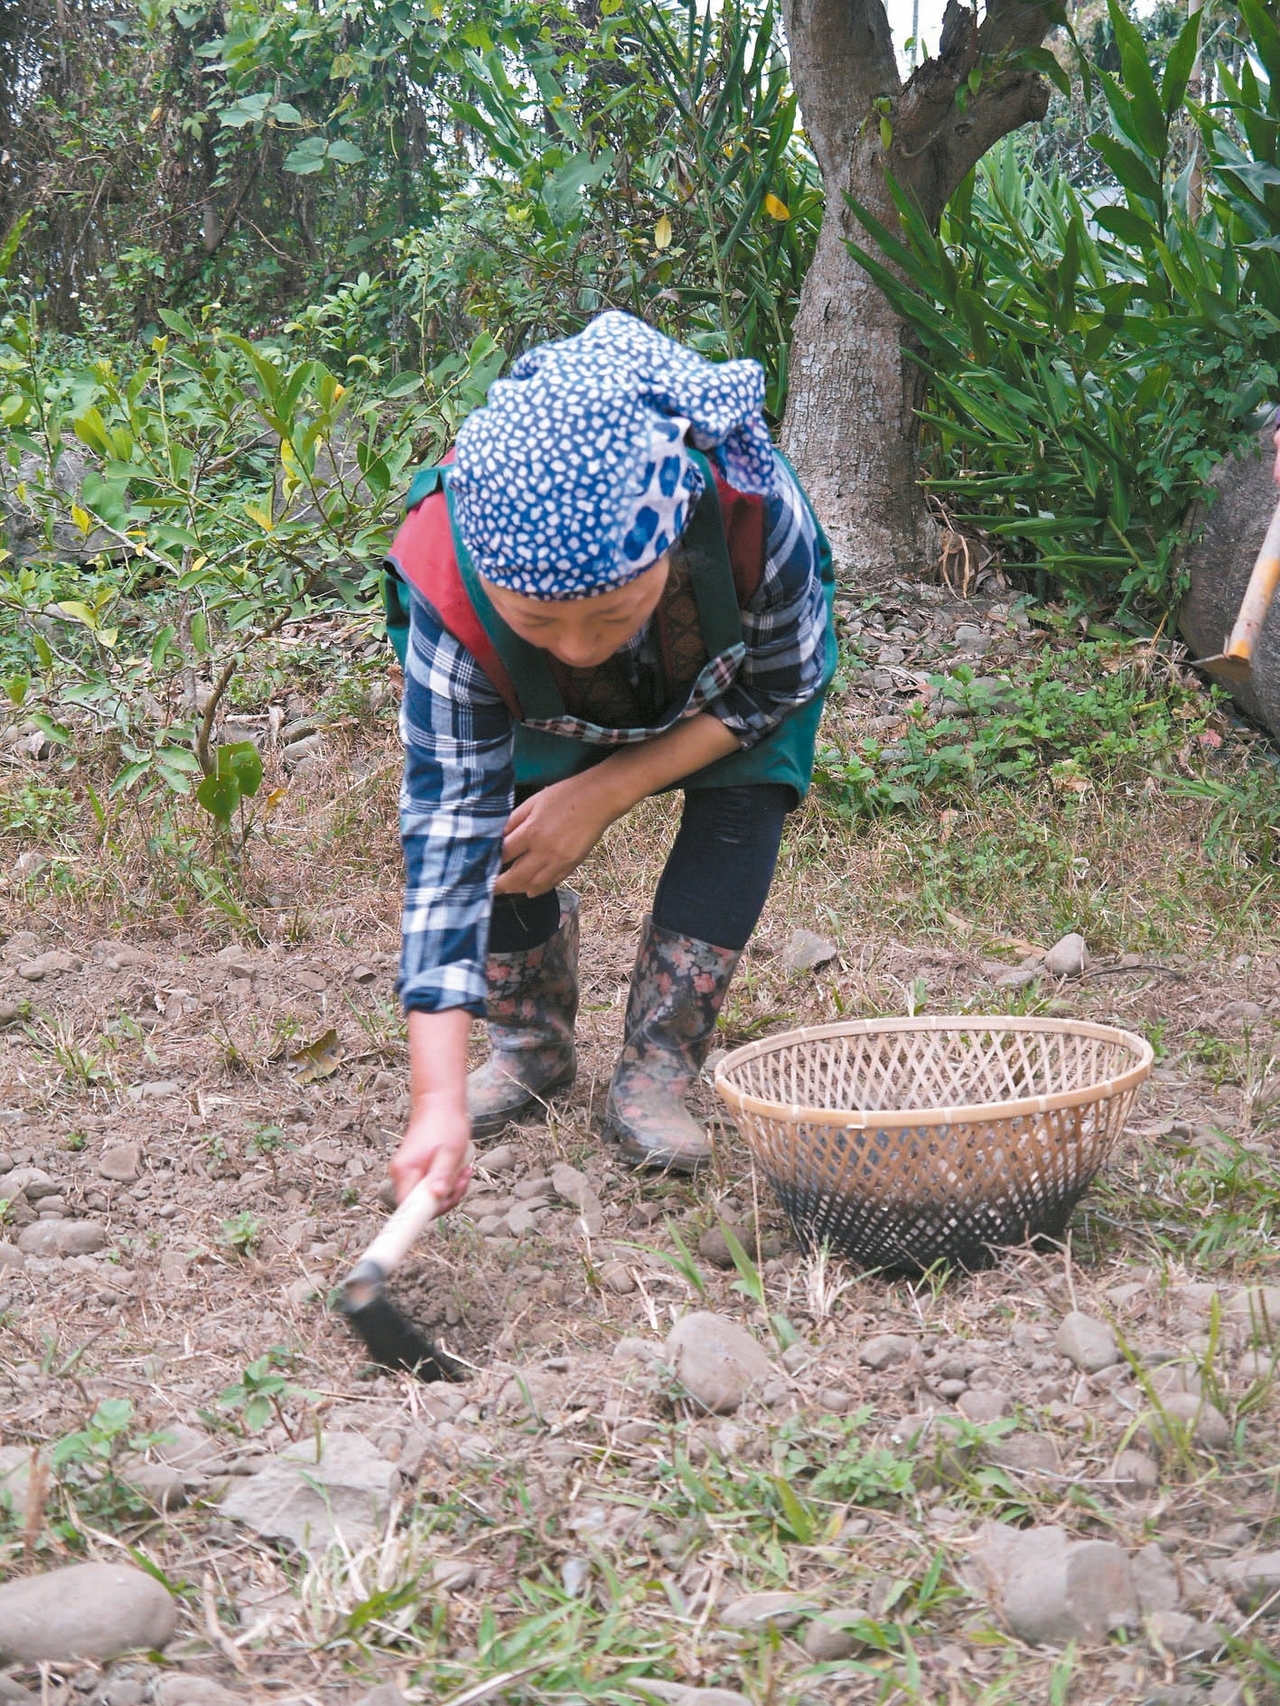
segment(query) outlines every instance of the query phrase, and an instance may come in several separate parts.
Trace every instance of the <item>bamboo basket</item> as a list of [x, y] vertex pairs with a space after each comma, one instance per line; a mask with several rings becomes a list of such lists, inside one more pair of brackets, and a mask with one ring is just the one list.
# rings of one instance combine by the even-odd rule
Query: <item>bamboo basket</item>
[[805, 1248], [827, 1245], [866, 1266], [919, 1272], [942, 1259], [970, 1269], [990, 1265], [1003, 1247], [1062, 1235], [1073, 1210], [1120, 1135], [1154, 1058], [1150, 1044], [1132, 1033], [1092, 1023], [1043, 1017], [925, 1017], [854, 1021], [785, 1032], [739, 1048], [720, 1061], [714, 1083], [755, 1159], [772, 1184]]

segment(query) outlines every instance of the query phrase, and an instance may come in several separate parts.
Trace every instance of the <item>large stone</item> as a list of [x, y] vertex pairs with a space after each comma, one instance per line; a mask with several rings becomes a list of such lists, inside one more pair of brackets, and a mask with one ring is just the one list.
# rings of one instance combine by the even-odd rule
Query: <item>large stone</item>
[[1118, 1362], [1120, 1354], [1114, 1335], [1106, 1323], [1079, 1311], [1072, 1311], [1063, 1319], [1055, 1339], [1055, 1347], [1059, 1354], [1069, 1359], [1077, 1368], [1086, 1373], [1095, 1373]]
[[18, 1247], [25, 1255], [48, 1258], [93, 1254], [105, 1248], [108, 1241], [106, 1229], [98, 1223], [87, 1221], [46, 1220], [36, 1222], [20, 1231], [17, 1241]]
[[772, 1372], [769, 1355], [741, 1325], [709, 1312], [699, 1311], [687, 1315], [675, 1324], [666, 1340], [666, 1359], [691, 1398], [706, 1410], [726, 1415], [738, 1409], [752, 1388], [762, 1386]]
[[[1218, 466], [1208, 478], [1216, 497], [1211, 504], [1193, 506], [1188, 519], [1183, 566], [1191, 587], [1179, 611], [1178, 622], [1194, 659], [1219, 654], [1234, 625], [1253, 566], [1276, 505], [1277, 493], [1272, 474], [1275, 450], [1270, 424], [1261, 428], [1256, 443]], [[1280, 598], [1273, 599], [1256, 642], [1251, 681], [1227, 688], [1238, 705], [1280, 737]]]
[[971, 1555], [980, 1583], [998, 1606], [1014, 1635], [1031, 1645], [1061, 1647], [1072, 1641], [1092, 1645], [1101, 1643], [1116, 1628], [1137, 1626], [1141, 1610], [1128, 1557], [1121, 1547], [1106, 1541], [1072, 1541], [1060, 1527], [1041, 1527], [1017, 1532], [1001, 1524], [987, 1523]]
[[363, 1436], [352, 1433], [323, 1433], [319, 1442], [308, 1437], [285, 1449], [256, 1474], [231, 1487], [220, 1502], [223, 1513], [268, 1539], [282, 1540], [306, 1553], [321, 1554], [336, 1542], [353, 1550], [375, 1539], [384, 1528], [397, 1480], [398, 1470]]
[[135, 1649], [161, 1649], [176, 1629], [177, 1608], [170, 1594], [153, 1576], [129, 1565], [97, 1562], [76, 1565], [35, 1576], [12, 1580], [0, 1587], [0, 1657], [24, 1663], [85, 1661], [103, 1663]]

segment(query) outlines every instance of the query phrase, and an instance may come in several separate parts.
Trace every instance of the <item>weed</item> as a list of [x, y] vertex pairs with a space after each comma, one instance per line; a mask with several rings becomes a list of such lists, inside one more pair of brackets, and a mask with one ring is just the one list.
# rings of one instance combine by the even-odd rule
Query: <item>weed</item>
[[134, 1407], [128, 1399], [103, 1399], [97, 1404], [85, 1427], [55, 1442], [48, 1459], [65, 1506], [65, 1513], [55, 1524], [55, 1530], [63, 1543], [82, 1544], [86, 1525], [111, 1529], [123, 1523], [135, 1522], [148, 1513], [147, 1503], [122, 1480], [119, 1467], [124, 1454], [141, 1454], [165, 1437], [162, 1433], [134, 1433]]
[[1127, 1180], [1115, 1172], [1099, 1181], [1098, 1200], [1120, 1226], [1144, 1234], [1156, 1247], [1192, 1264], [1208, 1269], [1269, 1259], [1280, 1227], [1280, 1166], [1268, 1151], [1247, 1146], [1229, 1135], [1215, 1133], [1210, 1140], [1196, 1144], [1175, 1136], [1148, 1146], [1132, 1164]]
[[261, 1219], [248, 1211], [243, 1211], [222, 1222], [221, 1242], [239, 1257], [246, 1258], [255, 1253], [262, 1237], [263, 1225]]
[[284, 1346], [274, 1346], [244, 1368], [240, 1380], [221, 1392], [217, 1401], [220, 1408], [238, 1414], [240, 1425], [249, 1433], [260, 1431], [275, 1417], [292, 1440], [298, 1438], [298, 1432], [288, 1421], [284, 1408], [285, 1403], [313, 1399], [315, 1394], [290, 1382], [285, 1373], [293, 1364], [293, 1355]]

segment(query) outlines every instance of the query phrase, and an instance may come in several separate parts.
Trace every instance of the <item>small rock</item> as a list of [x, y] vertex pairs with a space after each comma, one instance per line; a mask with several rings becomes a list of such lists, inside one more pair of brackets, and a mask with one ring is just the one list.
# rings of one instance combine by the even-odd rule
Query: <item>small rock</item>
[[830, 1414], [841, 1415], [849, 1413], [856, 1406], [856, 1398], [847, 1389], [837, 1386], [824, 1386], [817, 1392], [815, 1401], [818, 1408]]
[[1187, 1614], [1173, 1609], [1155, 1611], [1148, 1616], [1146, 1626], [1149, 1639], [1156, 1650], [1177, 1657], [1188, 1657], [1204, 1648], [1212, 1641], [1216, 1643], [1214, 1631]]
[[164, 1099], [181, 1092], [182, 1087], [177, 1081], [167, 1080], [156, 1080], [130, 1086], [127, 1093], [131, 1100], [135, 1101]]
[[904, 1362], [910, 1358], [915, 1347], [915, 1341], [903, 1335], [888, 1333], [871, 1336], [859, 1347], [859, 1361], [877, 1372]]
[[751, 1706], [745, 1696], [736, 1691], [717, 1687], [701, 1688], [661, 1679], [634, 1677], [628, 1680], [626, 1686], [636, 1700], [651, 1706], [653, 1701], [663, 1702], [665, 1706]]
[[1228, 1319], [1246, 1324], [1253, 1339], [1258, 1343], [1273, 1344], [1280, 1343], [1280, 1287], [1254, 1287], [1240, 1290], [1228, 1300], [1224, 1312]]
[[991, 1444], [987, 1449], [987, 1456], [994, 1465], [1018, 1474], [1060, 1474], [1062, 1467], [1058, 1449], [1051, 1436], [1035, 1433], [1014, 1433]]
[[1140, 1550], [1130, 1559], [1130, 1570], [1140, 1610], [1145, 1614], [1175, 1610], [1181, 1597], [1181, 1587], [1177, 1568], [1154, 1541]]
[[784, 1591], [750, 1593], [733, 1600], [719, 1613], [719, 1620], [727, 1628], [750, 1631], [769, 1628], [785, 1631], [796, 1627], [808, 1611], [813, 1609], [811, 1601], [801, 1594]]
[[979, 1424], [994, 1422], [1008, 1415], [1010, 1407], [1010, 1400], [1007, 1394], [995, 1388], [970, 1388], [960, 1395], [955, 1405], [960, 1414], [970, 1421]]
[[507, 1214], [505, 1218], [507, 1229], [514, 1238], [524, 1237], [536, 1228], [538, 1218], [537, 1213], [528, 1203], [517, 1203]]
[[1073, 1311], [1066, 1316], [1059, 1327], [1055, 1340], [1055, 1349], [1084, 1373], [1095, 1373], [1120, 1361], [1120, 1353], [1111, 1329], [1106, 1323], [1079, 1311]]
[[554, 1166], [551, 1173], [552, 1188], [560, 1199], [576, 1209], [588, 1232], [595, 1237], [602, 1230], [604, 1221], [603, 1207], [597, 1194], [583, 1173], [562, 1161]]
[[178, 1423], [169, 1423], [151, 1449], [159, 1462], [181, 1471], [197, 1472], [218, 1457], [219, 1451], [217, 1444], [206, 1434], [197, 1429]]
[[1002, 971], [994, 980], [994, 987], [1015, 990], [1029, 987], [1040, 974], [1041, 967], [1038, 962], [1030, 962]]
[[535, 1368], [522, 1370], [519, 1374], [506, 1381], [499, 1394], [499, 1408], [508, 1411], [519, 1411], [536, 1418], [541, 1418], [562, 1408], [563, 1381], [553, 1370]]
[[1213, 1573], [1226, 1585], [1239, 1605], [1250, 1612], [1280, 1589], [1280, 1550], [1267, 1553], [1256, 1553], [1232, 1560], [1225, 1565], [1214, 1569]]
[[181, 1508], [186, 1502], [186, 1488], [183, 1475], [176, 1469], [163, 1463], [128, 1466], [122, 1473], [123, 1481], [156, 1512], [163, 1513]]
[[475, 1584], [478, 1573], [476, 1564], [468, 1560], [446, 1559], [435, 1559], [431, 1566], [431, 1582], [433, 1587], [447, 1594], [461, 1592]]
[[600, 1280], [609, 1290], [618, 1295], [630, 1295], [637, 1289], [634, 1274], [624, 1261], [613, 1261], [605, 1264], [600, 1271]]
[[72, 1566], [0, 1584], [0, 1653], [7, 1659], [31, 1663], [79, 1660], [100, 1663], [136, 1649], [162, 1649], [176, 1631], [177, 1607], [169, 1593], [152, 1575], [128, 1565], [95, 1562]]
[[22, 1006], [19, 1002], [4, 998], [0, 1003], [0, 1028], [14, 1023], [22, 1017]]
[[628, 1335], [619, 1340], [614, 1347], [611, 1360], [616, 1364], [624, 1366], [639, 1366], [648, 1367], [662, 1360], [664, 1353], [663, 1347], [655, 1342]]
[[491, 1174], [509, 1171], [517, 1165], [519, 1160], [519, 1152], [513, 1144], [503, 1144], [492, 1149], [484, 1151], [480, 1157], [479, 1164], [484, 1171]]
[[1242, 1355], [1238, 1367], [1238, 1373], [1241, 1379], [1249, 1383], [1276, 1379], [1280, 1379], [1280, 1347], [1276, 1351], [1262, 1350], [1249, 1350]]
[[15, 1244], [5, 1241], [0, 1241], [0, 1268], [22, 1268], [25, 1264], [25, 1256], [22, 1250]]
[[709, 1312], [697, 1311], [684, 1317], [674, 1325], [666, 1341], [665, 1360], [672, 1366], [689, 1396], [711, 1413], [730, 1414], [738, 1409], [751, 1389], [763, 1385], [772, 1371], [770, 1357], [741, 1325]]
[[1043, 960], [1044, 970], [1054, 977], [1080, 977], [1087, 963], [1087, 947], [1084, 939], [1079, 933], [1068, 933], [1050, 948]]
[[284, 1539], [303, 1552], [321, 1554], [336, 1542], [353, 1551], [382, 1534], [398, 1477], [395, 1465], [381, 1457], [370, 1442], [356, 1433], [325, 1432], [317, 1439], [309, 1436], [286, 1448], [257, 1473], [232, 1486], [220, 1502], [224, 1514], [268, 1539]]
[[1161, 1399], [1161, 1410], [1149, 1413], [1147, 1425], [1153, 1439], [1159, 1449], [1166, 1452], [1173, 1445], [1166, 1419], [1182, 1425], [1195, 1443], [1214, 1451], [1226, 1450], [1232, 1443], [1232, 1428], [1224, 1415], [1210, 1402], [1192, 1393], [1174, 1391]]
[[750, 1245], [754, 1241], [751, 1233], [732, 1222], [719, 1221], [700, 1236], [697, 1247], [698, 1254], [713, 1265], [725, 1271], [731, 1271], [736, 1265], [725, 1235], [726, 1226], [742, 1247], [750, 1253]]
[[138, 1144], [132, 1143], [106, 1149], [101, 1155], [97, 1170], [100, 1177], [127, 1184], [138, 1179], [141, 1171], [141, 1152]]
[[827, 1611], [813, 1618], [806, 1627], [802, 1644], [807, 1655], [816, 1662], [836, 1662], [854, 1656], [866, 1645], [851, 1627], [865, 1620], [865, 1614], [854, 1611]]
[[306, 761], [320, 756], [322, 749], [321, 737], [317, 734], [311, 734], [294, 741], [281, 750], [281, 760], [286, 771], [295, 771]]
[[779, 1360], [788, 1373], [794, 1374], [807, 1365], [813, 1354], [809, 1346], [801, 1340], [788, 1346], [781, 1354]]
[[247, 1697], [226, 1688], [209, 1677], [168, 1674], [159, 1679], [155, 1686], [155, 1695], [158, 1706], [244, 1706]]
[[786, 970], [798, 973], [814, 970], [836, 959], [839, 953], [837, 944], [805, 928], [796, 929], [778, 957], [779, 964]]
[[377, 974], [376, 969], [366, 964], [362, 963], [355, 966], [349, 974], [351, 982], [362, 986], [370, 984], [376, 980]]
[[82, 962], [71, 954], [58, 950], [53, 950], [17, 965], [18, 976], [29, 982], [41, 981], [48, 976], [56, 976], [81, 970]]
[[1119, 1453], [1113, 1466], [1113, 1477], [1117, 1489], [1132, 1495], [1139, 1495], [1154, 1490], [1159, 1482], [1159, 1469], [1155, 1460], [1142, 1451], [1127, 1448]]
[[94, 953], [109, 971], [117, 971], [147, 963], [148, 955], [133, 945], [104, 939], [95, 946]]

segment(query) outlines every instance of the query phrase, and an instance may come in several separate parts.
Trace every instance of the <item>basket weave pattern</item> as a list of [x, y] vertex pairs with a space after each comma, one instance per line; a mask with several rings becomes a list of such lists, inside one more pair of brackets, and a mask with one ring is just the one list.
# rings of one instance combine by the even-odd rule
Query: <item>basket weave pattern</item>
[[1123, 1130], [1139, 1085], [1151, 1069], [1152, 1048], [1132, 1033], [1083, 1022], [1014, 1017], [924, 1018], [852, 1022], [785, 1033], [739, 1049], [720, 1062], [715, 1085], [806, 1247], [825, 1243], [867, 1266], [919, 1270], [943, 1258], [968, 1268], [989, 1265], [1000, 1247], [1062, 1234], [1072, 1211]]

